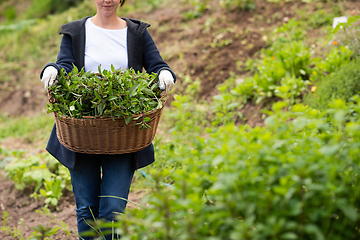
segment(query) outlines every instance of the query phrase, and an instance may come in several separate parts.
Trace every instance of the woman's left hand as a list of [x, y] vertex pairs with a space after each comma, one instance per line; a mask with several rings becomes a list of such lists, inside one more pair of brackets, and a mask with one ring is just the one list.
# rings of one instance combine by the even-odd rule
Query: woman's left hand
[[159, 76], [159, 87], [161, 90], [165, 90], [165, 94], [166, 94], [173, 88], [174, 84], [174, 79], [172, 73], [168, 70], [161, 70]]

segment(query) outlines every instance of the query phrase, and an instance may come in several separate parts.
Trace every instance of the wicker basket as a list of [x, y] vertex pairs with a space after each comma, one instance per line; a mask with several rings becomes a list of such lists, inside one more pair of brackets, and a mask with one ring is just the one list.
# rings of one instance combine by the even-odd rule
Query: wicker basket
[[[99, 118], [89, 117], [78, 119], [66, 117], [59, 117], [55, 112], [55, 119], [57, 130], [57, 136], [61, 144], [68, 149], [76, 152], [90, 154], [120, 154], [134, 152], [141, 150], [150, 145], [155, 136], [159, 121], [165, 104], [163, 102], [163, 107], [141, 115], [134, 115], [134, 117], [141, 117], [137, 120], [132, 119], [129, 124], [126, 124], [123, 118], [115, 118], [115, 121], [110, 117]], [[151, 120], [147, 123], [152, 129], [142, 129], [135, 123], [140, 123], [143, 119], [143, 117], [149, 117]]]

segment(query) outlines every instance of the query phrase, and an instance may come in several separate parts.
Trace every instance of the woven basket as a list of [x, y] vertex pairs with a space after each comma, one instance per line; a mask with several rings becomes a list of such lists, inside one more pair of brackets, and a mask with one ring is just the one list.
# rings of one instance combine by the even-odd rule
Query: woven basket
[[[90, 154], [120, 154], [134, 152], [141, 150], [150, 145], [154, 138], [165, 103], [163, 101], [163, 107], [141, 115], [134, 115], [134, 117], [141, 117], [137, 120], [132, 119], [127, 125], [123, 118], [115, 118], [115, 121], [110, 117], [99, 118], [91, 117], [87, 117], [80, 119], [71, 118], [62, 116], [61, 119], [55, 112], [55, 119], [57, 130], [57, 136], [61, 144], [68, 149], [76, 152]], [[151, 120], [147, 123], [152, 129], [140, 129], [139, 125], [135, 125], [142, 121], [144, 117], [149, 117]]]

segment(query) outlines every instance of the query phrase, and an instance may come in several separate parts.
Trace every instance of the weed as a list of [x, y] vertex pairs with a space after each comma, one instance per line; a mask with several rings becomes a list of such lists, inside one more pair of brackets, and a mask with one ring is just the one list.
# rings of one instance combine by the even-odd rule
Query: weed
[[70, 175], [68, 171], [55, 159], [50, 154], [40, 154], [27, 157], [28, 158], [13, 158], [5, 167], [6, 176], [12, 180], [13, 180], [17, 189], [22, 190], [27, 187], [35, 189], [31, 196], [36, 199], [40, 197], [46, 197], [45, 201], [46, 205], [58, 206], [58, 201], [61, 197], [64, 190], [71, 190]]
[[53, 228], [47, 227], [43, 225], [39, 225], [33, 228], [33, 230], [34, 230], [29, 238], [29, 240], [39, 240], [48, 239], [48, 237], [51, 237], [55, 235], [60, 228], [61, 227], [57, 227]]
[[11, 229], [8, 225], [7, 223], [11, 218], [10, 214], [6, 211], [3, 211], [2, 221], [2, 225], [3, 225], [0, 229], [7, 235], [11, 235]]

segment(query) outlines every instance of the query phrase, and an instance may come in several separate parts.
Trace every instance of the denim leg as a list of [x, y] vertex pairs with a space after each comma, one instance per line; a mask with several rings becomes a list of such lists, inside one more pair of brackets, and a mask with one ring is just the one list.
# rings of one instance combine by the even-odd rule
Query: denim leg
[[[76, 203], [76, 207], [78, 230], [79, 233], [92, 229], [87, 222], [99, 218], [108, 221], [116, 221], [116, 215], [125, 211], [127, 202], [128, 196], [135, 169], [134, 154], [108, 155], [99, 155], [77, 154], [75, 168], [70, 170], [71, 177]], [[88, 237], [83, 237], [79, 239], [89, 240], [93, 238]], [[112, 235], [106, 235], [106, 239], [112, 239]], [[119, 239], [119, 236], [115, 236], [115, 239]]]
[[[99, 218], [108, 221], [117, 221], [116, 216], [121, 213], [123, 213], [126, 207], [127, 201], [123, 199], [128, 199], [129, 192], [135, 169], [134, 154], [124, 154], [120, 155], [104, 155], [101, 160], [102, 170], [102, 177], [101, 194], [99, 208]], [[110, 234], [109, 236], [105, 236], [106, 239], [112, 239]]]
[[[74, 169], [70, 169], [71, 180], [76, 203], [77, 225], [79, 233], [90, 230], [91, 228], [87, 222], [95, 219], [99, 217], [99, 201], [101, 181], [101, 169], [99, 156], [97, 155], [77, 154], [76, 163]], [[91, 238], [83, 237], [79, 239], [89, 240], [93, 238]]]

